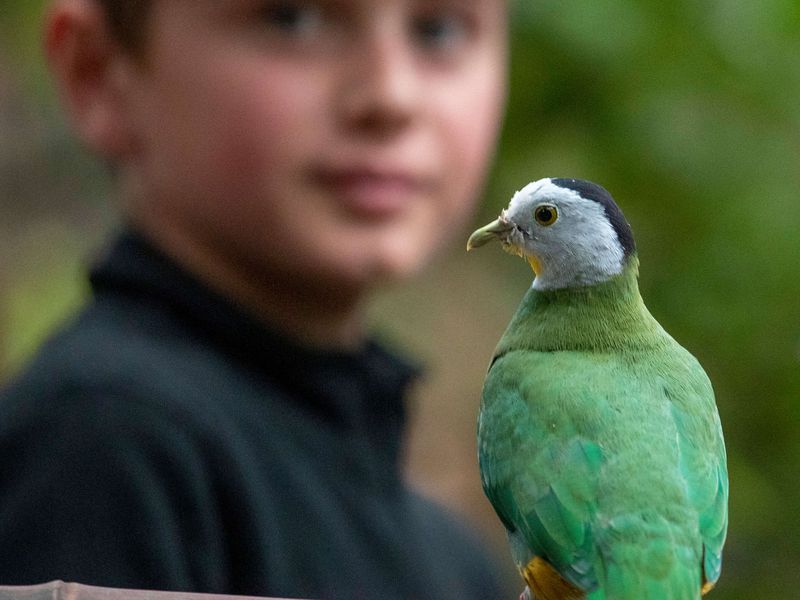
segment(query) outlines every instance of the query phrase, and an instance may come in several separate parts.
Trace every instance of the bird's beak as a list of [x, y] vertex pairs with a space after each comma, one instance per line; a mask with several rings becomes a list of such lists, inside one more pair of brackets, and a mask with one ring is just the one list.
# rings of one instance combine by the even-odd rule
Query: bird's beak
[[482, 246], [491, 241], [497, 240], [502, 242], [504, 246], [508, 244], [508, 237], [513, 228], [513, 224], [502, 217], [480, 228], [471, 234], [467, 243], [467, 251]]

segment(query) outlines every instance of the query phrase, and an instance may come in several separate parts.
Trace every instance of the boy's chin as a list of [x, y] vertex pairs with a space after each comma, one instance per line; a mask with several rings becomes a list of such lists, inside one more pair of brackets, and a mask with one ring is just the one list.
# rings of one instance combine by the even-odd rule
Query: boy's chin
[[344, 269], [345, 273], [340, 273], [339, 284], [347, 282], [353, 287], [368, 291], [374, 288], [402, 282], [418, 274], [429, 262], [429, 256], [408, 253], [404, 255], [395, 255], [375, 257], [371, 260], [362, 260]]

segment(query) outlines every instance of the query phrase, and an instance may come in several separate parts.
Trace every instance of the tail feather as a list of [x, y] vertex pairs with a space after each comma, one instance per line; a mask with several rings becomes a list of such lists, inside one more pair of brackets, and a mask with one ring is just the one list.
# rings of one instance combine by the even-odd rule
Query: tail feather
[[702, 579], [701, 572], [701, 560], [688, 548], [684, 549], [653, 540], [645, 549], [639, 544], [618, 543], [611, 549], [602, 553], [602, 566], [598, 569], [602, 592], [598, 591], [589, 594], [587, 600], [699, 600], [701, 596]]
[[615, 567], [611, 573], [606, 585], [588, 594], [586, 600], [701, 600], [700, 581], [691, 573], [686, 571], [671, 573], [669, 577], [662, 579], [655, 579], [638, 574], [618, 572]]

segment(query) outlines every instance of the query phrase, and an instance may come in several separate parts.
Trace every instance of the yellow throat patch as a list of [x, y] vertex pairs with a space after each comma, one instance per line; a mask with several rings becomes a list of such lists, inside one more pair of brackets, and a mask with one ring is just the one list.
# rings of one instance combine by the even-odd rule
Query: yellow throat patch
[[534, 272], [536, 276], [539, 276], [541, 269], [541, 264], [538, 259], [532, 256], [525, 256], [526, 259], [530, 265]]

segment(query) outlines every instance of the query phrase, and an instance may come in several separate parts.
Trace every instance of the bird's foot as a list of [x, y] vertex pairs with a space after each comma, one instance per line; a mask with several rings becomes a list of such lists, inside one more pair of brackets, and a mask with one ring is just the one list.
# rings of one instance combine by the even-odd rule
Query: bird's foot
[[520, 593], [519, 600], [535, 600], [529, 587], [527, 585], [521, 594]]

